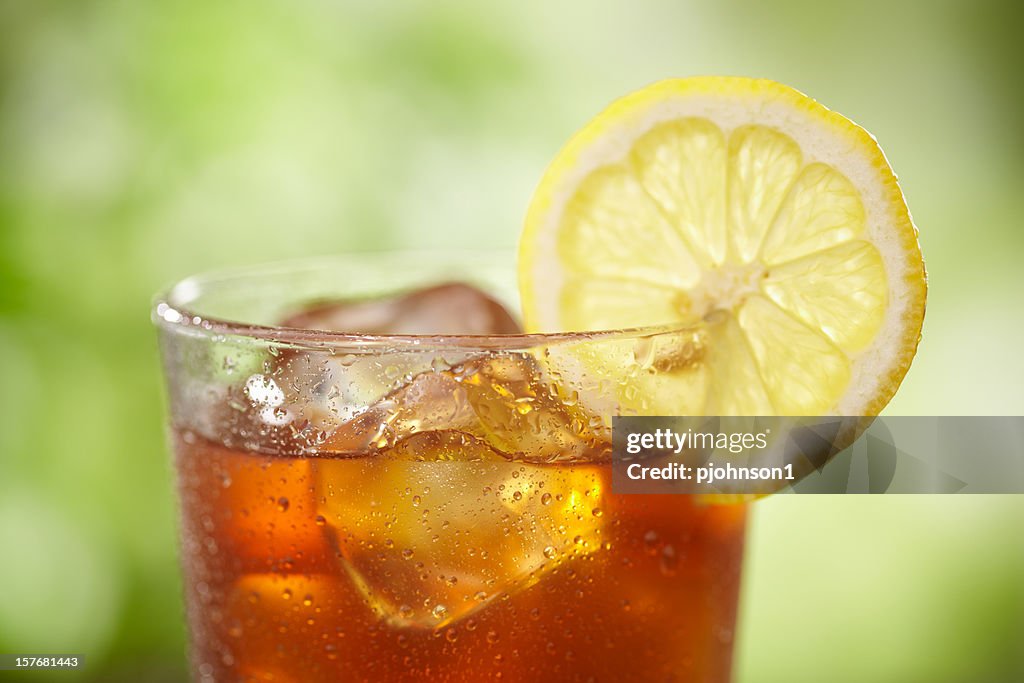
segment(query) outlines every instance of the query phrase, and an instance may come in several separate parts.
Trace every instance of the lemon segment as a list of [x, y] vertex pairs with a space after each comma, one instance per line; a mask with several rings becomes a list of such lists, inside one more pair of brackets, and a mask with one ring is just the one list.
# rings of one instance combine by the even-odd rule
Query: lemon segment
[[884, 265], [877, 249], [869, 243], [861, 240], [853, 240], [824, 251], [772, 268], [762, 284], [763, 291], [771, 300], [809, 326], [821, 330], [846, 353], [856, 352], [868, 346], [881, 327], [887, 303], [886, 279]]
[[[561, 293], [561, 306], [564, 313], [564, 322], [570, 329], [608, 329], [643, 326], [653, 318], [667, 320], [678, 318], [680, 300], [678, 292], [670, 288], [635, 281], [593, 278], [573, 276]], [[637, 307], [636, 301], [645, 301], [644, 307]]]
[[776, 411], [775, 406], [769, 396], [749, 343], [734, 316], [726, 316], [716, 331], [713, 344], [709, 345], [708, 370], [719, 385], [732, 387], [733, 391], [709, 393], [704, 409], [708, 415], [773, 415]]
[[849, 180], [833, 168], [820, 163], [813, 163], [804, 168], [794, 182], [768, 232], [762, 251], [762, 261], [768, 265], [780, 264], [833, 246], [857, 237], [864, 231], [865, 213], [859, 193]]
[[738, 321], [751, 347], [763, 381], [779, 413], [785, 415], [827, 415], [838, 400], [849, 381], [850, 376], [849, 359], [822, 334], [799, 322], [763, 297], [753, 295], [739, 310]]
[[697, 283], [701, 270], [671, 222], [663, 216], [657, 204], [647, 194], [637, 179], [623, 166], [600, 168], [585, 179], [567, 206], [558, 238], [558, 251], [570, 272], [642, 283], [653, 286], [685, 289]]
[[724, 263], [727, 247], [725, 222], [726, 192], [726, 140], [721, 130], [707, 119], [691, 118], [659, 124], [639, 138], [633, 147], [630, 157], [632, 171], [646, 191], [653, 199], [705, 268]]
[[741, 263], [750, 263], [758, 256], [765, 234], [802, 165], [802, 157], [799, 147], [787, 136], [764, 126], [751, 125], [739, 128], [730, 136], [729, 147], [728, 204], [729, 221], [728, 228], [733, 259]]

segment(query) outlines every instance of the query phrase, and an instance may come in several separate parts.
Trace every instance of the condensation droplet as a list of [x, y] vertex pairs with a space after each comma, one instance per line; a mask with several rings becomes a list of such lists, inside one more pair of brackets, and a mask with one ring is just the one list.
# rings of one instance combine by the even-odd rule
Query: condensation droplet
[[655, 555], [657, 552], [659, 537], [658, 533], [653, 530], [649, 530], [644, 535], [643, 539], [646, 552], [651, 555]]
[[660, 564], [662, 573], [667, 576], [671, 576], [675, 574], [678, 567], [679, 557], [673, 545], [668, 544], [662, 547]]

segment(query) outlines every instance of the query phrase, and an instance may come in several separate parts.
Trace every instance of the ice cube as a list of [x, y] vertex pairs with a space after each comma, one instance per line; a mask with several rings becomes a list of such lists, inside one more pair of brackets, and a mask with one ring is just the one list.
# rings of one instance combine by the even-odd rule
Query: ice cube
[[565, 560], [597, 551], [601, 544], [603, 484], [599, 467], [592, 465], [544, 465], [510, 461], [477, 436], [455, 431], [433, 431], [411, 435], [374, 457], [317, 460], [314, 464], [320, 510], [347, 575], [377, 614], [395, 627], [438, 629], [464, 618], [494, 600], [535, 583]]
[[522, 329], [513, 317], [498, 301], [475, 287], [461, 283], [446, 283], [393, 297], [363, 301], [327, 303], [295, 314], [282, 321], [284, 326], [358, 334], [473, 335], [510, 334], [522, 333]]
[[455, 369], [453, 375], [462, 388], [476, 419], [469, 429], [499, 452], [516, 459], [537, 462], [572, 461], [595, 461], [605, 459], [610, 452], [610, 434], [601, 420], [590, 414], [571, 396], [565, 395], [561, 387], [546, 377], [542, 367], [530, 353], [489, 356], [468, 362]]
[[[312, 352], [301, 349], [281, 350], [273, 361], [274, 377], [288, 398], [288, 409], [259, 407], [264, 414], [294, 424], [298, 429], [317, 433], [350, 418], [407, 382], [409, 378], [436, 367], [448, 367], [464, 362], [469, 354], [454, 347], [441, 353], [411, 348], [384, 350], [377, 347], [367, 350], [353, 348], [351, 353]], [[295, 314], [282, 322], [288, 326], [363, 334], [423, 334], [468, 335], [506, 334], [522, 332], [515, 320], [496, 300], [468, 284], [448, 283], [390, 298], [325, 304]]]
[[539, 363], [528, 353], [519, 353], [493, 353], [475, 357], [448, 370], [423, 372], [351, 420], [338, 426], [322, 446], [322, 450], [343, 453], [364, 453], [392, 447], [414, 434], [443, 430], [455, 430], [475, 436], [497, 452], [514, 459], [535, 462], [603, 460], [609, 451], [609, 435], [603, 422], [585, 412], [581, 406], [562, 394], [558, 386], [546, 381]]

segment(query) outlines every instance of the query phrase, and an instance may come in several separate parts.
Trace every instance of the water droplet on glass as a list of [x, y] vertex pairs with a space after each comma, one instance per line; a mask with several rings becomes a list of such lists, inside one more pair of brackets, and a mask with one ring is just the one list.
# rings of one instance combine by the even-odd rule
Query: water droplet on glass
[[678, 567], [679, 558], [675, 549], [670, 543], [662, 547], [660, 564], [662, 573], [667, 576], [671, 576], [675, 574]]
[[659, 536], [657, 532], [653, 530], [649, 530], [644, 535], [643, 539], [646, 552], [651, 555], [656, 555], [659, 540]]

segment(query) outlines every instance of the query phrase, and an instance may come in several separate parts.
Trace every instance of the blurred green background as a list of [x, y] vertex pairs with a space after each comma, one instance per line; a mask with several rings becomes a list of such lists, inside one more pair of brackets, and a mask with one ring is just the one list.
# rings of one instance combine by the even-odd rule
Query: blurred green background
[[[148, 308], [152, 294], [172, 280], [207, 268], [318, 254], [402, 246], [512, 247], [534, 184], [561, 142], [612, 98], [661, 77], [711, 73], [765, 76], [794, 85], [861, 123], [878, 137], [899, 175], [919, 228], [932, 282], [924, 342], [890, 414], [1021, 414], [1024, 410], [1022, 276], [1018, 263], [1024, 248], [1024, 137], [1018, 30], [1024, 24], [1020, 2], [854, 2], [441, 2], [404, 4], [315, 0], [262, 1], [0, 0], [0, 652], [76, 651], [90, 658], [85, 678], [108, 681], [178, 681], [186, 677], [171, 472], [164, 448], [161, 379]], [[1024, 496], [864, 498], [784, 497], [757, 504], [748, 559], [738, 656], [739, 683], [821, 681], [1024, 681]]]

